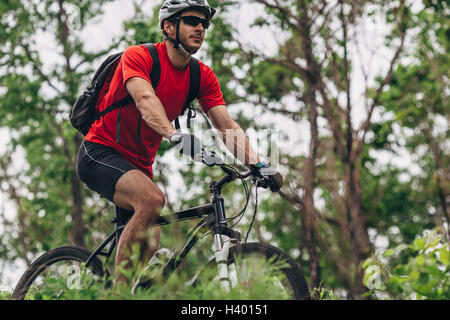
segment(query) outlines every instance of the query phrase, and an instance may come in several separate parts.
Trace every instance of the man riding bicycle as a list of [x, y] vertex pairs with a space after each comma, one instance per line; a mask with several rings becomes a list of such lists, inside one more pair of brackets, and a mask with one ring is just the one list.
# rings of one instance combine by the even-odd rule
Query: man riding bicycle
[[[156, 228], [150, 237], [147, 233], [165, 204], [165, 195], [153, 181], [152, 165], [159, 146], [163, 138], [168, 139], [172, 145], [182, 144], [185, 136], [175, 129], [171, 123], [181, 113], [188, 94], [190, 77], [189, 66], [190, 56], [199, 50], [203, 42], [210, 20], [215, 13], [206, 0], [166, 0], [160, 10], [159, 21], [165, 41], [155, 44], [161, 64], [161, 77], [155, 92], [149, 77], [152, 67], [152, 58], [146, 47], [142, 45], [128, 47], [124, 52], [109, 85], [109, 90], [96, 107], [100, 112], [108, 106], [129, 94], [133, 98], [129, 104], [121, 109], [110, 112], [93, 123], [80, 148], [77, 159], [77, 172], [80, 179], [90, 188], [120, 207], [135, 212], [122, 233], [118, 246], [115, 264], [117, 275], [116, 283], [127, 283], [127, 278], [119, 272], [119, 267], [129, 269], [133, 266], [129, 256], [133, 245], [139, 244], [141, 262], [146, 263], [158, 249], [161, 229]], [[230, 116], [226, 108], [219, 83], [213, 71], [206, 65], [199, 61], [200, 69], [200, 87], [197, 99], [204, 112], [221, 135], [235, 156], [239, 153], [245, 154], [245, 159], [239, 159], [247, 165], [254, 164], [264, 165], [250, 146], [242, 129]], [[142, 123], [138, 140], [136, 136], [137, 122], [142, 118]], [[230, 129], [233, 133], [231, 145], [229, 135]], [[116, 139], [119, 130], [120, 139]], [[120, 126], [116, 125], [120, 118]]]

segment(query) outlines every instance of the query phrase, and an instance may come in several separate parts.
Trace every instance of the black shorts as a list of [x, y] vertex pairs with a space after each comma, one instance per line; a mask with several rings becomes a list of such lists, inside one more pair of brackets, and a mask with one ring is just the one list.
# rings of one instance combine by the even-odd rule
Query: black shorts
[[113, 201], [113, 196], [115, 192], [115, 187], [117, 182], [122, 175], [131, 170], [137, 169], [137, 168], [112, 148], [104, 145], [84, 140], [80, 147], [77, 157], [76, 168], [78, 176], [82, 182], [86, 184], [86, 186], [108, 200]]

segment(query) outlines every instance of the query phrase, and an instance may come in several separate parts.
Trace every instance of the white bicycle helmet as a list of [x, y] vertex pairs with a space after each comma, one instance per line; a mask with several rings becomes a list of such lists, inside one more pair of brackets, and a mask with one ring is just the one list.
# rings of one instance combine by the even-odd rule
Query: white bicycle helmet
[[[210, 6], [207, 0], [166, 0], [163, 4], [160, 9], [159, 16], [159, 20], [160, 28], [164, 30], [164, 21], [179, 14], [187, 10], [198, 10], [204, 12], [208, 21], [215, 15], [216, 10]], [[176, 39], [172, 39], [165, 34], [165, 38], [173, 43], [175, 48], [186, 58], [192, 55], [183, 45], [179, 39], [179, 20], [176, 23]]]
[[163, 4], [160, 9], [159, 16], [159, 20], [160, 28], [163, 29], [163, 25], [164, 21], [177, 14], [188, 9], [197, 9], [205, 13], [207, 19], [210, 20], [215, 14], [216, 10], [210, 6], [207, 0], [166, 0]]

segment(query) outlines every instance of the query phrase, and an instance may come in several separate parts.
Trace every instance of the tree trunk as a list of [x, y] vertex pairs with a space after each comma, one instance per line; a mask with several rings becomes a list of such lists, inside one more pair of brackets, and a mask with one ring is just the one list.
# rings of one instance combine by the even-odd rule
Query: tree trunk
[[306, 246], [310, 257], [310, 266], [309, 266], [312, 288], [318, 288], [321, 282], [320, 275], [320, 269], [319, 258], [317, 250], [316, 237], [317, 231], [316, 212], [314, 204], [314, 197], [316, 174], [316, 164], [318, 144], [317, 110], [317, 104], [314, 99], [315, 89], [310, 87], [306, 96], [308, 112], [308, 118], [310, 126], [310, 142], [309, 155], [305, 162], [303, 175], [304, 177], [304, 195], [302, 200], [304, 208], [303, 222], [304, 224]]
[[362, 201], [362, 190], [360, 182], [360, 174], [354, 163], [346, 163], [345, 166], [346, 167], [344, 175], [345, 186], [346, 190], [345, 197], [346, 204], [349, 216], [352, 239], [354, 246], [353, 262], [355, 270], [355, 286], [350, 294], [354, 299], [362, 299], [364, 294], [367, 290], [363, 284], [363, 280], [364, 272], [361, 266], [363, 262], [367, 259], [370, 253], [370, 244], [367, 231], [366, 221], [363, 210]]
[[[71, 188], [73, 204], [72, 211], [73, 230], [74, 230], [73, 240], [75, 245], [83, 247], [85, 246], [84, 238], [85, 232], [83, 221], [83, 208], [82, 187], [79, 179], [76, 172], [74, 163], [72, 172], [71, 181]], [[74, 142], [76, 146], [79, 146], [81, 142], [79, 135], [78, 134], [74, 136]]]

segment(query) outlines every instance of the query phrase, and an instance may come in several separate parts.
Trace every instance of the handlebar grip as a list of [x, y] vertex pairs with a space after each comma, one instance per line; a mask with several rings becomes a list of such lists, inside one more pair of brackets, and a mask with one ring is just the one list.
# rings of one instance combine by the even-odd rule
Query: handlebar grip
[[281, 188], [283, 184], [283, 179], [280, 173], [272, 169], [268, 168], [260, 168], [254, 165], [250, 165], [250, 168], [252, 172], [255, 176], [258, 176], [264, 180], [265, 180], [265, 182], [261, 181], [258, 182], [261, 187], [265, 188], [269, 187], [272, 192], [278, 192]]
[[283, 179], [280, 173], [276, 172], [276, 174], [271, 176], [270, 177], [269, 187], [272, 192], [278, 192], [281, 188], [283, 184]]

